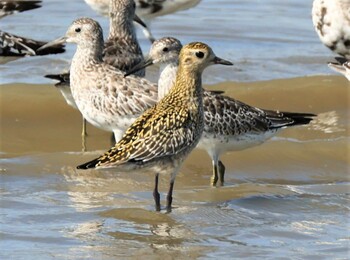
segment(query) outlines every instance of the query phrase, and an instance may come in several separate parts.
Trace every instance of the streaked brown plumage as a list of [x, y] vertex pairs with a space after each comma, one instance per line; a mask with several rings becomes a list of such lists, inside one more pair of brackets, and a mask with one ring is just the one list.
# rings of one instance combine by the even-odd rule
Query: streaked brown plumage
[[[78, 169], [123, 167], [125, 169], [135, 169], [143, 167], [148, 167], [156, 170], [156, 184], [158, 183], [158, 173], [171, 173], [170, 186], [167, 203], [167, 211], [171, 210], [171, 196], [174, 183], [175, 177], [183, 161], [197, 144], [203, 131], [204, 123], [202, 96], [201, 74], [206, 67], [214, 63], [228, 65], [233, 65], [231, 63], [216, 57], [210, 48], [206, 45], [202, 43], [192, 43], [184, 46], [180, 54], [179, 68], [174, 86], [168, 94], [154, 106], [145, 112], [129, 127], [120, 141], [111, 149], [103, 155], [96, 159], [82, 165], [78, 166]], [[160, 210], [159, 197], [156, 185], [154, 192], [156, 204], [156, 210]]]

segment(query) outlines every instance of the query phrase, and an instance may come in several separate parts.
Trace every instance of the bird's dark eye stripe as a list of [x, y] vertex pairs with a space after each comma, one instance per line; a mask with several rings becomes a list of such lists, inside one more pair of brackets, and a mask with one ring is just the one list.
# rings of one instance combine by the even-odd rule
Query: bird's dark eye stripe
[[162, 49], [164, 50], [162, 51], [167, 52], [168, 50], [168, 48], [166, 47]]
[[204, 53], [200, 51], [198, 51], [197, 53], [196, 51], [196, 56], [199, 58], [203, 58], [204, 57]]
[[81, 30], [81, 28], [77, 28], [76, 27], [75, 32], [80, 32]]

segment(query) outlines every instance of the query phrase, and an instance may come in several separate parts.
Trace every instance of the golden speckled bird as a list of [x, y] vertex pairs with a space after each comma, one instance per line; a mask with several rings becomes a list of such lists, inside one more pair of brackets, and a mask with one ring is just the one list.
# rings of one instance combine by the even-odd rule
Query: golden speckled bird
[[185, 159], [198, 143], [204, 128], [204, 123], [201, 76], [204, 69], [210, 65], [215, 64], [232, 65], [232, 63], [217, 57], [213, 52], [210, 47], [203, 43], [195, 42], [184, 46], [180, 53], [178, 70], [175, 82], [173, 87], [168, 94], [155, 105], [146, 111], [128, 128], [120, 141], [112, 148], [107, 152], [98, 158], [77, 167], [79, 169], [120, 167], [123, 169], [130, 170], [147, 167], [155, 171], [155, 185], [153, 193], [157, 211], [160, 211], [160, 196], [158, 190], [158, 178], [159, 174], [170, 174], [170, 184], [166, 206], [167, 212], [171, 212], [172, 196], [173, 187], [176, 175]]
[[[204, 130], [197, 147], [206, 150], [212, 161], [213, 169], [213, 174], [211, 180], [211, 185], [216, 185], [219, 179], [219, 186], [224, 184], [225, 167], [220, 158], [221, 154], [230, 151], [238, 151], [259, 145], [263, 143], [275, 135], [281, 129], [297, 125], [309, 124], [315, 114], [303, 113], [285, 112], [266, 110], [254, 107], [224, 95], [217, 91], [211, 91], [203, 90], [203, 96], [204, 118]], [[182, 45], [180, 41], [172, 37], [165, 37], [155, 41], [152, 45], [147, 60], [140, 64], [124, 75], [129, 75], [129, 74], [153, 64], [160, 64], [160, 76], [158, 82], [158, 99], [160, 99], [169, 92], [174, 83], [178, 66], [178, 58]]]

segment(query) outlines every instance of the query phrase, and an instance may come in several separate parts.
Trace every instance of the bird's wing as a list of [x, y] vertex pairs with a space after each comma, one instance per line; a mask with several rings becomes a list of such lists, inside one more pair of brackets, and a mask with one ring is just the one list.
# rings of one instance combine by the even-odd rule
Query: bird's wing
[[103, 155], [98, 158], [78, 167], [83, 169], [99, 167], [103, 168], [116, 166], [125, 162], [142, 163], [158, 158], [175, 154], [180, 152], [194, 142], [195, 136], [193, 129], [191, 128], [190, 117], [187, 110], [180, 107], [172, 107], [162, 110], [154, 106], [148, 110], [131, 125], [122, 138], [115, 146]]

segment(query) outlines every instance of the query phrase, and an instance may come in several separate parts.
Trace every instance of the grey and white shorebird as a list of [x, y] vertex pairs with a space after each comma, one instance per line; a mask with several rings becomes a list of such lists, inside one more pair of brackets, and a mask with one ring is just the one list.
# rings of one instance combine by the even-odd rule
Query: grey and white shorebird
[[19, 36], [6, 32], [0, 30], [0, 56], [9, 56], [16, 57], [31, 56], [42, 55], [57, 54], [65, 52], [64, 44], [58, 43], [47, 48], [40, 50], [38, 49], [49, 42], [35, 40]]
[[336, 53], [350, 60], [350, 0], [314, 0], [312, 10], [312, 18], [314, 27], [322, 43], [330, 49]]
[[39, 1], [34, 1], [28, 0], [24, 1], [10, 0], [0, 0], [0, 18], [17, 13], [39, 8], [41, 7], [41, 0]]
[[[135, 0], [136, 6], [136, 12], [140, 17], [144, 21], [149, 24], [150, 21], [155, 18], [161, 16], [188, 9], [193, 7], [197, 5], [202, 0]], [[85, 0], [86, 3], [94, 10], [104, 16], [108, 16], [108, 0]], [[153, 36], [148, 27], [143, 27], [143, 32], [146, 37], [152, 42], [155, 40]]]
[[[44, 50], [37, 50], [48, 42], [34, 40], [32, 39], [19, 36], [0, 30], [0, 57], [17, 57], [30, 56], [41, 55], [56, 54], [61, 53], [65, 51], [63, 44], [58, 44]], [[10, 0], [4, 1], [0, 0], [0, 19], [6, 16], [29, 10], [35, 9], [41, 7], [41, 1], [22, 1]]]
[[197, 42], [185, 45], [180, 52], [178, 69], [175, 82], [169, 93], [162, 98], [158, 103], [146, 111], [128, 128], [120, 141], [112, 148], [107, 152], [96, 159], [76, 167], [79, 169], [102, 168], [111, 168], [116, 167], [126, 170], [132, 170], [142, 168], [147, 168], [155, 171], [155, 185], [153, 194], [157, 211], [160, 211], [160, 196], [158, 190], [158, 178], [159, 174], [165, 174], [170, 175], [170, 182], [166, 208], [167, 212], [171, 211], [173, 189], [176, 176], [183, 162], [189, 154], [196, 147], [204, 128], [204, 121], [201, 76], [204, 69], [210, 65], [215, 64], [232, 65], [232, 63], [217, 57], [213, 52], [210, 47], [202, 43]]
[[334, 52], [343, 57], [336, 57], [337, 63], [331, 62], [327, 64], [331, 69], [344, 75], [350, 81], [349, 67], [350, 53], [350, 0], [314, 0], [312, 11], [312, 18], [315, 29], [322, 43]]
[[[110, 10], [109, 14], [110, 18], [110, 25], [109, 34], [102, 53], [104, 62], [109, 64], [122, 71], [127, 71], [144, 60], [143, 54], [137, 38], [133, 22], [134, 21], [144, 26], [146, 26], [142, 21], [135, 13], [135, 4], [133, 0], [110, 0]], [[71, 93], [70, 84], [70, 72], [66, 73], [45, 75], [45, 77], [60, 81], [55, 86], [60, 90], [67, 103], [73, 107], [76, 108], [75, 102]], [[83, 119], [82, 140], [83, 151], [85, 151], [86, 124], [85, 119]], [[134, 74], [140, 76], [145, 76], [145, 70], [141, 70]], [[106, 130], [110, 130], [109, 126]]]
[[[218, 180], [221, 186], [224, 182], [225, 167], [220, 159], [220, 155], [228, 151], [237, 151], [260, 145], [277, 133], [279, 129], [285, 128], [290, 126], [307, 124], [311, 121], [314, 114], [306, 113], [280, 112], [260, 109], [223, 95], [219, 92], [203, 90], [204, 119], [204, 131], [197, 147], [206, 150], [212, 160], [213, 170], [213, 174], [211, 180], [212, 185], [216, 185]], [[179, 62], [179, 55], [182, 45], [180, 41], [171, 37], [164, 37], [154, 42], [151, 47], [148, 58], [145, 62], [140, 64], [131, 71], [132, 72], [153, 64], [160, 64], [160, 75], [158, 83], [158, 98], [160, 99], [166, 95], [172, 88], [174, 84]]]
[[133, 76], [126, 78], [124, 76], [124, 72], [103, 61], [103, 53], [104, 45], [102, 29], [100, 25], [94, 20], [89, 18], [81, 18], [74, 21], [64, 36], [53, 42], [71, 42], [77, 44], [77, 48], [72, 60], [70, 70], [70, 87], [75, 103], [85, 119], [93, 125], [104, 130], [113, 132], [116, 140], [119, 140], [124, 132], [134, 120], [148, 108], [156, 103], [158, 94], [156, 85], [141, 77]]
[[[123, 71], [127, 71], [129, 70], [139, 63], [144, 60], [143, 54], [137, 38], [133, 22], [134, 20], [141, 25], [146, 26], [142, 20], [135, 14], [135, 4], [133, 0], [108, 0], [110, 10], [109, 15], [110, 19], [109, 36], [104, 44], [103, 55], [103, 60], [107, 63]], [[69, 85], [70, 74], [69, 72], [61, 74], [52, 74], [46, 75], [44, 76], [55, 80], [59, 80], [59, 86]], [[145, 70], [140, 70], [134, 74], [140, 76], [145, 76]], [[46, 45], [44, 48], [51, 45]]]

